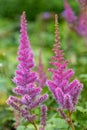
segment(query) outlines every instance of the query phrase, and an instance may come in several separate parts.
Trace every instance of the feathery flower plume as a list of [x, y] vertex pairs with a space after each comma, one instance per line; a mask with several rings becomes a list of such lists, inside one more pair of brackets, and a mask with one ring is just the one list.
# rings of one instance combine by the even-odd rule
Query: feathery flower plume
[[34, 56], [30, 46], [30, 43], [28, 39], [27, 28], [27, 26], [26, 15], [24, 11], [21, 17], [21, 26], [20, 33], [21, 31], [20, 38], [20, 44], [18, 54], [18, 58], [19, 64], [18, 64], [14, 79], [13, 80], [17, 87], [14, 88], [13, 91], [15, 94], [20, 95], [20, 99], [19, 97], [12, 96], [11, 95], [7, 101], [7, 104], [11, 106], [18, 111], [19, 111], [20, 115], [26, 120], [34, 124], [33, 122], [36, 118], [36, 114], [32, 114], [32, 109], [36, 109], [34, 108], [38, 107], [47, 99], [48, 95], [46, 94], [40, 95], [41, 91], [41, 88], [37, 86], [36, 86], [35, 82], [37, 82], [37, 76], [36, 72], [33, 72], [32, 69], [34, 66]]
[[60, 49], [60, 41], [59, 34], [58, 23], [57, 19], [58, 19], [57, 15], [55, 15], [55, 42], [53, 50], [55, 55], [52, 58], [51, 64], [55, 66], [55, 69], [48, 69], [53, 73], [52, 76], [52, 80], [48, 80], [47, 83], [48, 86], [50, 91], [52, 92], [53, 96], [62, 109], [70, 110], [71, 111], [75, 111], [75, 107], [78, 101], [78, 97], [82, 89], [82, 85], [78, 80], [74, 80], [70, 83], [69, 79], [70, 80], [73, 77], [74, 73], [75, 72], [71, 69], [67, 69], [68, 64], [67, 60], [64, 60], [64, 55], [63, 50]]
[[62, 14], [64, 15], [62, 15], [66, 20], [70, 28], [71, 29], [77, 33], [79, 35], [85, 38], [86, 40], [87, 38], [86, 39], [87, 36], [87, 0], [78, 0], [78, 2], [80, 5], [80, 12], [78, 16], [75, 16], [74, 12], [69, 5], [68, 1], [66, 0], [64, 0], [64, 6], [65, 10]]
[[82, 0], [84, 1], [80, 0], [79, 2], [80, 4], [80, 13], [78, 18], [78, 22], [76, 30], [78, 34], [86, 38], [87, 36], [87, 0]]
[[42, 62], [42, 54], [40, 49], [39, 55], [39, 59], [37, 60], [39, 60], [38, 67], [38, 74], [39, 78], [38, 79], [38, 83], [41, 88], [43, 88], [46, 84], [47, 77], [44, 71], [44, 66]]
[[65, 18], [68, 23], [72, 23], [76, 21], [77, 17], [75, 15], [73, 11], [69, 5], [67, 1], [68, 0], [64, 0], [64, 4], [65, 10], [62, 14], [64, 18], [65, 16]]
[[87, 0], [78, 0], [79, 3], [81, 7], [81, 12], [82, 14], [85, 10], [86, 11], [87, 4]]

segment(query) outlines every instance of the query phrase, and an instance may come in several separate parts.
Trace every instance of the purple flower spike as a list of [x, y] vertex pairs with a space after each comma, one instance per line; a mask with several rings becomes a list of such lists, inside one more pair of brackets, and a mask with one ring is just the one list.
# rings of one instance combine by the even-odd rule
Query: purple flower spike
[[80, 14], [79, 14], [76, 28], [76, 32], [81, 36], [87, 38], [87, 0], [78, 0], [78, 1], [80, 5]]
[[75, 15], [69, 4], [67, 0], [64, 0], [64, 7], [65, 9], [63, 13], [62, 14], [63, 18], [64, 17], [68, 24], [70, 29], [72, 30], [80, 36], [84, 37], [86, 40], [87, 36], [87, 0], [78, 0], [78, 2], [80, 5], [80, 12], [78, 16], [75, 16]]
[[83, 15], [83, 13], [79, 16], [78, 23], [78, 24], [76, 29], [79, 35], [84, 36], [82, 37], [87, 37], [87, 14], [85, 12]]
[[68, 0], [65, 0], [64, 3], [65, 10], [62, 14], [64, 18], [65, 16], [65, 18], [68, 23], [72, 23], [76, 21], [77, 17], [75, 15], [73, 11], [69, 5], [67, 1]]
[[79, 3], [81, 7], [81, 12], [86, 11], [84, 10], [87, 6], [87, 0], [78, 0]]
[[[37, 87], [40, 85], [37, 86], [37, 82], [38, 76], [35, 71], [34, 73], [32, 70], [32, 69], [34, 66], [34, 56], [30, 46], [30, 44], [27, 33], [27, 26], [26, 15], [24, 11], [21, 17], [21, 26], [20, 33], [21, 31], [20, 38], [20, 44], [18, 54], [18, 59], [19, 63], [17, 67], [17, 69], [15, 73], [15, 76], [13, 80], [16, 85], [17, 85], [13, 90], [14, 93], [21, 96], [20, 97], [20, 98], [14, 96], [10, 96], [8, 100], [7, 99], [7, 104], [9, 105], [18, 111], [19, 111], [20, 115], [26, 120], [31, 122], [35, 120], [36, 119], [36, 115], [34, 114], [32, 114], [32, 109], [33, 109], [40, 106], [48, 97], [48, 95], [46, 94], [41, 95], [41, 91], [42, 91], [41, 87]], [[31, 109], [31, 113], [30, 111]]]
[[44, 66], [42, 62], [42, 54], [40, 49], [39, 56], [39, 60], [38, 58], [39, 62], [38, 67], [38, 72], [39, 78], [38, 79], [38, 83], [41, 88], [43, 88], [46, 84], [47, 77], [45, 72], [44, 71]]
[[[53, 96], [56, 100], [59, 105], [60, 105], [61, 109], [67, 109], [65, 110], [75, 111], [75, 107], [78, 101], [78, 97], [81, 91], [83, 86], [78, 80], [73, 80], [70, 84], [70, 81], [74, 74], [74, 71], [71, 69], [67, 69], [68, 63], [68, 61], [66, 60], [64, 60], [64, 50], [63, 52], [60, 48], [60, 42], [58, 26], [57, 15], [55, 15], [55, 42], [53, 50], [55, 55], [52, 57], [52, 61], [50, 62], [54, 67], [54, 69], [48, 69], [51, 70], [52, 74], [52, 80], [48, 80], [47, 83], [49, 89], [52, 93]], [[63, 114], [61, 110], [60, 113], [63, 117], [64, 116], [64, 112]]]

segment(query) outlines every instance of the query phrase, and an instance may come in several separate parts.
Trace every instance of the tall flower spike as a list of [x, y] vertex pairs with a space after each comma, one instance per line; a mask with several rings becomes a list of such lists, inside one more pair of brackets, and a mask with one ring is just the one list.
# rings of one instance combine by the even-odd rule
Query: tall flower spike
[[69, 79], [70, 80], [73, 77], [74, 73], [75, 72], [71, 69], [67, 69], [67, 64], [68, 66], [67, 62], [68, 64], [67, 60], [64, 60], [64, 55], [63, 50], [60, 50], [60, 42], [59, 33], [58, 26], [57, 15], [55, 15], [55, 42], [53, 50], [55, 54], [56, 55], [52, 57], [52, 62], [50, 63], [56, 67], [55, 69], [48, 69], [51, 70], [52, 74], [52, 80], [48, 80], [47, 83], [49, 90], [52, 92], [53, 96], [62, 109], [71, 110], [69, 111], [74, 111], [75, 109], [75, 105], [77, 104], [78, 98], [79, 95], [82, 89], [82, 85], [78, 80], [74, 80], [70, 83]]
[[[58, 17], [59, 16], [55, 15], [55, 42], [54, 46], [53, 51], [55, 55], [52, 57], [52, 61], [50, 63], [56, 67], [58, 69], [59, 67], [61, 71], [61, 67], [62, 69], [66, 67], [68, 62], [66, 61], [68, 60], [64, 60], [64, 51], [60, 49], [60, 39], [59, 34], [58, 21]], [[51, 71], [55, 71], [53, 69], [49, 69]]]
[[44, 71], [44, 66], [42, 62], [42, 56], [41, 49], [39, 53], [39, 57], [38, 62], [39, 60], [38, 67], [38, 77], [39, 75], [38, 82], [39, 85], [42, 89], [46, 84], [46, 79], [47, 79], [46, 75]]
[[67, 0], [64, 0], [64, 4], [65, 10], [62, 14], [64, 18], [65, 16], [66, 21], [71, 24], [71, 23], [75, 22], [77, 18], [74, 13], [70, 6], [69, 5]]
[[[69, 4], [67, 0], [64, 0], [64, 7], [65, 9], [63, 13], [62, 14], [62, 15], [66, 20], [69, 26], [69, 28], [80, 36], [84, 37], [85, 39], [87, 41], [86, 39], [87, 39], [87, 0], [78, 0], [78, 2], [80, 5], [80, 12], [78, 16], [75, 16], [75, 15]], [[86, 43], [87, 45], [87, 43], [86, 41]]]
[[30, 44], [27, 33], [27, 26], [26, 15], [24, 11], [21, 17], [21, 26], [20, 33], [21, 31], [20, 38], [20, 44], [18, 54], [18, 58], [19, 64], [18, 64], [14, 79], [13, 80], [17, 87], [14, 88], [13, 91], [15, 94], [20, 95], [20, 98], [14, 96], [10, 96], [8, 100], [7, 99], [7, 104], [11, 106], [18, 111], [19, 111], [20, 115], [26, 120], [30, 122], [33, 122], [36, 118], [36, 114], [34, 114], [32, 113], [32, 109], [36, 109], [34, 108], [38, 107], [47, 99], [48, 95], [46, 94], [41, 95], [41, 88], [35, 85], [37, 84], [35, 84], [37, 81], [37, 76], [36, 72], [33, 72], [32, 69], [34, 66], [34, 56], [30, 46]]
[[87, 0], [78, 0], [79, 3], [81, 7], [81, 13], [84, 13], [82, 12], [87, 11], [86, 8], [87, 10]]
[[60, 50], [60, 37], [58, 37], [59, 33], [58, 24], [58, 20], [57, 22], [58, 17], [59, 16], [55, 15], [55, 40], [54, 49], [53, 50], [59, 62], [60, 62], [64, 59], [63, 55], [62, 51], [63, 53], [63, 50]]
[[78, 18], [78, 22], [76, 30], [78, 34], [86, 38], [87, 36], [87, 0], [79, 0], [80, 6], [80, 13]]
[[58, 62], [60, 62], [64, 59], [63, 56], [63, 50], [60, 50], [60, 37], [58, 37], [59, 35], [58, 23], [57, 18], [58, 20], [58, 16], [56, 14], [55, 17], [55, 42], [53, 50], [56, 57], [54, 59], [56, 60], [57, 58]]

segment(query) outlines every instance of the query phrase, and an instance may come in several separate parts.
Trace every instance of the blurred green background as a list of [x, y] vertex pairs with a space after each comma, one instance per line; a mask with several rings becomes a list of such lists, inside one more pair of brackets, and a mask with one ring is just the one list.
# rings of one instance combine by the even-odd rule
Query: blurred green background
[[[63, 0], [31, 0], [0, 0], [0, 130], [15, 130], [14, 125], [15, 120], [13, 111], [10, 107], [6, 105], [6, 100], [12, 92], [12, 88], [16, 86], [13, 84], [12, 79], [13, 79], [15, 70], [18, 63], [16, 59], [17, 59], [17, 52], [19, 44], [20, 17], [23, 11], [26, 11], [28, 23], [28, 32], [31, 44], [31, 46], [35, 55], [35, 59], [36, 65], [35, 69], [37, 69], [38, 65], [38, 58], [40, 48], [42, 51], [42, 58], [46, 73], [49, 78], [51, 76], [48, 72], [49, 63], [50, 59], [53, 54], [52, 49], [54, 41], [54, 34], [55, 28], [54, 23], [54, 15], [56, 12], [59, 16], [59, 24], [61, 43], [61, 48], [64, 49], [65, 53], [65, 58], [69, 60], [69, 67], [71, 67], [75, 70], [75, 74], [74, 78], [78, 78], [83, 84], [84, 88], [81, 94], [79, 102], [77, 108], [77, 112], [74, 113], [73, 120], [75, 123], [76, 130], [83, 130], [81, 129], [87, 130], [87, 76], [87, 47], [85, 44], [85, 40], [77, 35], [72, 31], [68, 28], [66, 21], [62, 18], [61, 14], [64, 9]], [[59, 114], [54, 111], [49, 111], [48, 114], [49, 114], [48, 119], [47, 126], [46, 130], [69, 130], [69, 128], [64, 121], [60, 118]], [[77, 15], [79, 14], [79, 6], [76, 0], [69, 0], [70, 5]], [[51, 95], [50, 93], [50, 98], [48, 102], [47, 103], [48, 107], [52, 106], [57, 107], [57, 103], [53, 100]], [[27, 130], [26, 125], [26, 122], [22, 121], [22, 122], [25, 126], [19, 126], [21, 127], [17, 130]], [[47, 88], [46, 87], [45, 90], [48, 94], [49, 92]], [[32, 129], [29, 124], [29, 129], [32, 130]]]

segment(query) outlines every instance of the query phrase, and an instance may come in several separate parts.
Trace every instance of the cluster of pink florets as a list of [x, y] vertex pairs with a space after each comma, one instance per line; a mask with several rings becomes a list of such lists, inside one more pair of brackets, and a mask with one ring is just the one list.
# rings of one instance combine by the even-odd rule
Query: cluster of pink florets
[[[32, 114], [32, 110], [41, 105], [48, 97], [48, 95], [46, 94], [41, 94], [42, 89], [39, 84], [37, 87], [37, 82], [38, 76], [36, 72], [32, 71], [32, 69], [34, 66], [34, 59], [33, 52], [32, 52], [28, 38], [27, 31], [27, 26], [25, 12], [23, 12], [23, 15], [21, 17], [21, 28], [20, 33], [21, 31], [20, 38], [20, 44], [18, 54], [18, 59], [19, 63], [17, 67], [17, 69], [15, 73], [15, 76], [13, 80], [14, 82], [17, 86], [13, 90], [14, 93], [18, 95], [19, 96], [10, 96], [8, 100], [7, 99], [7, 104], [8, 104], [18, 111], [19, 111], [20, 115], [26, 119], [26, 120], [31, 122], [36, 119], [36, 114]], [[21, 98], [19, 97], [20, 95], [21, 97]]]
[[60, 50], [60, 40], [58, 36], [59, 35], [58, 32], [59, 34], [58, 28], [57, 15], [56, 17], [56, 24], [55, 22], [56, 27], [54, 28], [56, 28], [55, 37], [55, 45], [53, 50], [55, 55], [55, 56], [52, 57], [51, 65], [52, 64], [57, 69], [48, 69], [53, 73], [52, 76], [52, 80], [48, 80], [47, 83], [48, 86], [53, 95], [53, 96], [56, 100], [59, 105], [60, 103], [60, 107], [63, 109], [65, 109], [73, 111], [75, 110], [75, 105], [77, 104], [78, 98], [79, 95], [82, 89], [82, 84], [76, 79], [71, 82], [70, 81], [70, 80], [73, 76], [74, 75], [74, 71], [71, 69], [67, 69], [68, 62], [65, 60], [64, 59], [64, 55], [63, 50]]

